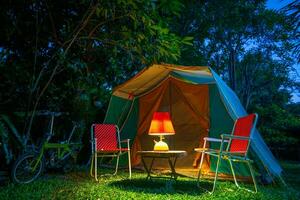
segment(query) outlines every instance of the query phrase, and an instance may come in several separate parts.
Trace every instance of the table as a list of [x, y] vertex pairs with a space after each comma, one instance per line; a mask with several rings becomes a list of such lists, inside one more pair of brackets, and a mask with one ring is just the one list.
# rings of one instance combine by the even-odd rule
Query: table
[[[178, 151], [172, 150], [174, 151], [138, 151], [137, 154], [141, 156], [142, 162], [147, 173], [147, 175], [146, 179], [156, 178], [160, 178], [162, 177], [155, 176], [151, 176], [151, 174], [153, 163], [155, 159], [168, 159], [168, 161], [171, 171], [171, 177], [169, 178], [172, 178], [176, 180], [178, 175], [177, 174], [175, 170], [175, 167], [177, 159], [178, 158], [185, 156], [187, 155], [186, 151]], [[150, 166], [147, 166], [146, 161], [145, 163], [145, 158], [150, 158], [151, 160]]]

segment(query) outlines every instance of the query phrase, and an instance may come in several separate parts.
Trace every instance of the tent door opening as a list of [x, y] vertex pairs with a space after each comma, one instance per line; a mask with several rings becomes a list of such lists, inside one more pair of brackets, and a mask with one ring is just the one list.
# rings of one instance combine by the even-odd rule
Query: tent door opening
[[[183, 150], [187, 151], [187, 157], [181, 158], [176, 167], [178, 168], [193, 169], [195, 161], [199, 156], [194, 152], [194, 148], [202, 145], [203, 137], [208, 136], [209, 124], [209, 92], [208, 85], [195, 85], [187, 83], [171, 78], [165, 83], [165, 88], [162, 92], [158, 89], [159, 94], [157, 98], [153, 98], [153, 101], [160, 100], [159, 105], [154, 108], [150, 113], [157, 111], [166, 111], [170, 112], [176, 135], [166, 136], [164, 140], [168, 143], [170, 150]], [[145, 129], [140, 140], [142, 150], [152, 150], [154, 145], [153, 140], [158, 140], [158, 138], [148, 135], [147, 129]], [[154, 163], [153, 168], [168, 168], [168, 163], [163, 161], [158, 161]], [[140, 108], [147, 107], [151, 103], [155, 104], [155, 102], [144, 101], [140, 101]], [[152, 116], [148, 116], [150, 123]], [[145, 96], [141, 98], [148, 98]], [[150, 125], [150, 124], [149, 122], [148, 129]]]

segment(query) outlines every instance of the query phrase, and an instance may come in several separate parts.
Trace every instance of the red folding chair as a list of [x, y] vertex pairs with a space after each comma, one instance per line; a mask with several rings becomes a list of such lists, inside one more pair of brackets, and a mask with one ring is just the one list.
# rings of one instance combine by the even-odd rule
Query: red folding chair
[[[199, 182], [201, 178], [201, 172], [204, 156], [205, 155], [213, 156], [218, 158], [216, 168], [213, 187], [212, 191], [210, 193], [214, 192], [218, 176], [218, 172], [220, 164], [220, 159], [228, 160], [235, 183], [237, 187], [241, 188], [238, 183], [236, 177], [233, 166], [233, 162], [242, 162], [246, 163], [249, 168], [250, 172], [253, 182], [255, 191], [244, 188], [242, 188], [252, 192], [257, 192], [257, 186], [252, 166], [250, 164], [254, 162], [248, 156], [248, 151], [250, 146], [251, 136], [255, 129], [257, 121], [258, 115], [256, 114], [251, 114], [244, 117], [239, 118], [236, 120], [231, 134], [222, 134], [220, 139], [205, 137], [204, 142], [203, 148], [195, 148], [195, 151], [202, 153], [201, 158], [198, 175], [197, 183], [199, 187]], [[220, 142], [220, 149], [211, 149], [206, 147], [207, 140], [209, 142]]]
[[[127, 152], [128, 156], [128, 157], [129, 178], [131, 178], [131, 171], [130, 150], [129, 139], [127, 139], [120, 141], [120, 136], [119, 129], [116, 125], [110, 124], [93, 124], [91, 127], [92, 150], [92, 159], [90, 171], [91, 176], [95, 177], [96, 181], [98, 181], [97, 176], [97, 162], [98, 164], [97, 158], [100, 157], [115, 157], [117, 158], [116, 162], [115, 171], [113, 175], [116, 175], [117, 173], [119, 162], [119, 156]], [[126, 148], [122, 148], [121, 143], [127, 143], [127, 144]], [[93, 167], [94, 169], [94, 176], [93, 173]]]

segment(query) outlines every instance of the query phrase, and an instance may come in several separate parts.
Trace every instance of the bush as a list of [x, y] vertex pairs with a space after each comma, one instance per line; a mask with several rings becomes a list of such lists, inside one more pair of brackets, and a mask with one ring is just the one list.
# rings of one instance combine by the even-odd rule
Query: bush
[[298, 116], [293, 113], [286, 110], [274, 104], [270, 104], [269, 106], [261, 107], [256, 107], [255, 110], [259, 114], [260, 118], [258, 127], [260, 132], [264, 137], [264, 139], [276, 156], [281, 158], [288, 159], [299, 159], [300, 146], [300, 120]]

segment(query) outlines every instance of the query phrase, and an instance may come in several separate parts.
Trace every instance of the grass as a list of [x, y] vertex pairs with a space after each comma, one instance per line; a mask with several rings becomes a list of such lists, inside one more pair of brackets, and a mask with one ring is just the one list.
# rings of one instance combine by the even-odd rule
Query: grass
[[[216, 191], [211, 195], [205, 191], [199, 189], [196, 185], [197, 180], [180, 176], [176, 182], [165, 179], [155, 179], [152, 181], [145, 179], [146, 174], [135, 170], [131, 181], [127, 179], [128, 173], [122, 171], [116, 176], [106, 176], [100, 177], [99, 182], [95, 182], [86, 172], [78, 172], [65, 175], [45, 175], [37, 181], [27, 185], [18, 185], [10, 184], [0, 187], [0, 199], [6, 199], [10, 200], [14, 199], [28, 199], [32, 200], [37, 199], [93, 199], [97, 200], [114, 199], [144, 199], [148, 200], [153, 199], [170, 199], [174, 200], [193, 199], [270, 199], [300, 199], [300, 164], [288, 162], [282, 164], [286, 172], [286, 177], [289, 187], [285, 187], [276, 185], [266, 185], [268, 186], [259, 185], [259, 192], [255, 194], [242, 190], [236, 188], [233, 182], [227, 181], [220, 181], [217, 186]], [[208, 188], [212, 186], [211, 181], [205, 181], [201, 183], [203, 187]], [[252, 185], [246, 183], [245, 187], [251, 187]]]

